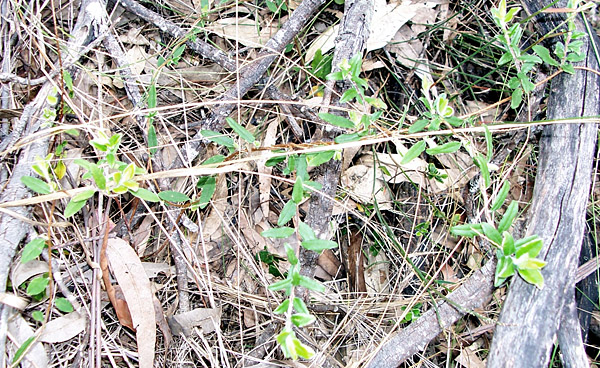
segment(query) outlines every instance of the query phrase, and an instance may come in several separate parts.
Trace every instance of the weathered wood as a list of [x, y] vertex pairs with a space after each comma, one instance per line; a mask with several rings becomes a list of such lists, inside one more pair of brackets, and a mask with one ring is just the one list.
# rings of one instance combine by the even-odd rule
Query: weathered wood
[[489, 261], [484, 267], [477, 271], [463, 284], [446, 298], [460, 306], [460, 310], [445, 301], [439, 302], [437, 309], [431, 308], [414, 322], [393, 336], [381, 346], [367, 366], [369, 368], [380, 368], [395, 367], [425, 348], [426, 345], [446, 328], [452, 325], [468, 311], [481, 307], [489, 300], [493, 289], [493, 283], [496, 261]]
[[[575, 124], [556, 124], [546, 126], [541, 137], [539, 160], [532, 205], [528, 213], [529, 223], [527, 233], [540, 235], [545, 243], [539, 256], [548, 262], [542, 273], [545, 279], [545, 286], [541, 290], [517, 277], [513, 279], [499, 319], [488, 359], [488, 367], [547, 367], [551, 352], [562, 318], [572, 299], [579, 249], [584, 233], [585, 214], [591, 181], [592, 162], [596, 139], [596, 124]], [[598, 97], [600, 89], [600, 81], [596, 74], [578, 69], [575, 75], [562, 74], [552, 81], [552, 90], [548, 103], [547, 119], [599, 116], [600, 112]], [[587, 53], [587, 59], [578, 65], [597, 70], [599, 66], [591, 43], [598, 41], [594, 38], [585, 40], [583, 51]], [[547, 32], [555, 27], [558, 15], [553, 14], [551, 19], [541, 15], [537, 19], [541, 32]], [[577, 333], [578, 341], [574, 339], [559, 341], [566, 344], [564, 351], [582, 348], [581, 336]], [[530, 12], [534, 13], [545, 5], [540, 1], [524, 1]], [[578, 28], [583, 31], [583, 26], [579, 23]]]

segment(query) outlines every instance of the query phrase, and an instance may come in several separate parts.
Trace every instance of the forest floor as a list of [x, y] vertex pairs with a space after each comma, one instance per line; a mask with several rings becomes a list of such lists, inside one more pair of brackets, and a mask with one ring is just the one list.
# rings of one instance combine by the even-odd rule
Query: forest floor
[[[524, 97], [522, 103], [512, 107], [509, 81], [516, 73], [510, 64], [497, 65], [504, 52], [496, 37], [499, 32], [488, 1], [373, 1], [370, 35], [358, 67], [358, 92], [343, 105], [331, 103], [346, 92], [330, 84], [336, 37], [345, 9], [338, 1], [254, 0], [244, 2], [203, 0], [122, 1], [122, 5], [85, 0], [88, 24], [100, 26], [72, 34], [83, 19], [80, 1], [2, 1], [1, 141], [2, 214], [18, 220], [23, 229], [4, 274], [3, 303], [12, 306], [6, 322], [6, 361], [41, 367], [113, 366], [210, 367], [365, 367], [395, 333], [412, 325], [416, 336], [421, 334], [417, 320], [471, 280], [481, 280], [481, 295], [443, 328], [431, 338], [414, 338], [415, 353], [403, 361], [403, 366], [483, 368], [510, 279], [497, 289], [482, 269], [496, 255], [487, 238], [455, 236], [450, 229], [459, 224], [500, 220], [513, 200], [519, 205], [511, 230], [515, 239], [522, 238], [535, 183], [539, 136], [545, 121], [546, 95], [553, 72], [546, 66], [535, 66], [548, 80], [532, 80], [543, 88]], [[293, 331], [316, 354], [311, 360], [286, 358], [276, 338], [287, 325], [289, 316], [276, 310], [287, 298], [283, 291], [267, 289], [296, 272], [288, 248], [300, 259], [300, 273], [312, 272], [325, 291], [290, 289], [303, 299], [314, 322]], [[305, 4], [318, 4], [287, 44], [267, 43]], [[586, 351], [592, 365], [600, 362], [597, 293]], [[523, 51], [540, 41], [533, 23], [522, 9], [515, 18], [523, 23]], [[34, 179], [20, 179], [29, 189], [24, 199], [6, 195], [9, 181], [17, 173]], [[587, 215], [590, 232], [595, 239], [598, 189], [594, 176]], [[324, 242], [312, 244], [322, 251], [314, 262], [299, 247], [308, 248], [305, 221]], [[276, 56], [245, 94], [243, 83], [271, 53]], [[297, 232], [287, 238], [267, 236], [270, 229], [282, 229], [286, 224]], [[318, 213], [314, 203], [332, 188]], [[593, 25], [596, 19], [595, 7], [584, 12]], [[326, 114], [334, 112], [347, 118], [341, 122]], [[413, 129], [425, 119], [430, 130]], [[38, 147], [37, 157], [20, 154]], [[72, 62], [73, 49], [84, 56]], [[551, 364], [560, 365], [558, 351]]]

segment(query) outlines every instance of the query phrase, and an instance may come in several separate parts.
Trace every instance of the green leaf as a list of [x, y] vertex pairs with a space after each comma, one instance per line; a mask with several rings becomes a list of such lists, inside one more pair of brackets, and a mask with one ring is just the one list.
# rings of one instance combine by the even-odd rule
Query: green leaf
[[32, 260], [37, 258], [41, 254], [43, 250], [46, 245], [45, 239], [39, 237], [34, 239], [27, 243], [23, 249], [21, 256], [21, 263], [26, 263]]
[[452, 141], [436, 147], [430, 148], [426, 150], [427, 154], [432, 155], [433, 155], [456, 152], [458, 150], [459, 150], [462, 145], [462, 143], [457, 141]]
[[290, 288], [292, 285], [292, 280], [290, 279], [286, 279], [274, 283], [268, 286], [268, 289], [272, 291], [276, 291], [286, 289], [286, 290]]
[[316, 319], [313, 315], [309, 314], [301, 313], [296, 313], [291, 316], [291, 320], [294, 325], [298, 327], [303, 327], [309, 325], [315, 321]]
[[319, 113], [318, 116], [326, 122], [338, 127], [351, 129], [355, 128], [355, 123], [350, 120], [341, 116], [335, 115], [328, 113]]
[[133, 195], [148, 202], [159, 202], [160, 200], [159, 196], [147, 189], [139, 187], [136, 191], [130, 190], [129, 192]]
[[426, 143], [422, 140], [417, 143], [410, 148], [406, 153], [402, 159], [400, 163], [400, 164], [404, 165], [409, 163], [411, 161], [417, 157], [424, 151], [426, 147]]
[[291, 299], [285, 299], [273, 312], [273, 313], [278, 314], [283, 314], [287, 312], [289, 308], [290, 300]]
[[74, 309], [70, 301], [64, 297], [60, 297], [55, 299], [55, 306], [62, 312], [66, 313], [70, 313], [74, 311]]
[[307, 224], [303, 222], [299, 222], [298, 228], [298, 232], [301, 237], [304, 241], [312, 240], [316, 239], [316, 235], [313, 229]]
[[308, 166], [306, 156], [305, 154], [298, 156], [295, 163], [296, 175], [297, 177], [301, 177], [305, 181], [309, 181], [310, 179], [309, 175], [308, 174]]
[[277, 224], [278, 226], [282, 226], [286, 224], [294, 217], [296, 213], [297, 205], [293, 200], [289, 200], [284, 206], [282, 210], [278, 219]]
[[430, 123], [430, 121], [425, 119], [421, 119], [416, 121], [409, 127], [408, 132], [409, 133], [411, 134], [423, 131]]
[[325, 249], [333, 249], [338, 247], [338, 244], [334, 241], [322, 239], [313, 239], [311, 240], [306, 240], [301, 242], [301, 244], [305, 249], [317, 252], [319, 252]]
[[256, 139], [255, 138], [253, 134], [248, 131], [248, 130], [238, 123], [232, 118], [227, 116], [226, 120], [228, 124], [236, 134], [242, 138], [244, 140], [249, 143], [254, 143]]
[[334, 138], [335, 143], [339, 144], [353, 142], [360, 140], [363, 136], [361, 134], [357, 132], [357, 133], [346, 134], [342, 134]]
[[299, 339], [295, 338], [292, 341], [295, 351], [298, 356], [308, 360], [312, 358], [315, 354], [314, 350], [308, 346], [302, 343]]
[[302, 299], [297, 297], [294, 297], [293, 300], [293, 306], [295, 310], [299, 313], [305, 314], [309, 314], [308, 308]]
[[34, 311], [33, 310], [32, 315], [33, 319], [39, 322], [43, 322], [44, 318], [44, 313], [38, 310]]
[[329, 161], [334, 155], [335, 154], [335, 150], [329, 150], [327, 151], [320, 152], [313, 154], [306, 154], [307, 160], [307, 164], [314, 167], [318, 166], [324, 163]]
[[518, 272], [521, 277], [527, 282], [536, 286], [540, 289], [542, 289], [544, 285], [544, 280], [542, 275], [539, 269], [519, 269]]
[[92, 164], [90, 165], [90, 169], [89, 171], [97, 187], [101, 190], [106, 190], [106, 178], [103, 171], [98, 165]]
[[505, 256], [509, 256], [515, 253], [516, 249], [513, 236], [508, 232], [505, 231], [503, 234], [501, 248]]
[[498, 230], [499, 232], [503, 232], [508, 230], [512, 224], [515, 218], [517, 217], [519, 209], [518, 203], [516, 201], [512, 201], [511, 203], [506, 210], [501, 220], [498, 225]]
[[223, 162], [224, 161], [226, 157], [223, 155], [215, 155], [205, 160], [201, 165], [209, 165]]
[[21, 181], [25, 186], [34, 192], [41, 194], [50, 194], [52, 191], [51, 187], [44, 181], [38, 178], [33, 177], [29, 176], [22, 176]]
[[486, 142], [486, 148], [487, 152], [486, 157], [488, 162], [492, 159], [493, 153], [493, 142], [492, 135], [487, 125], [484, 125], [485, 138]]
[[567, 73], [573, 75], [575, 74], [575, 69], [573, 65], [569, 64], [564, 64], [560, 67]]
[[339, 103], [345, 103], [357, 97], [358, 93], [356, 89], [354, 88], [350, 88], [345, 91], [339, 101]]
[[497, 276], [501, 278], [507, 278], [513, 275], [515, 270], [514, 263], [512, 257], [499, 257], [499, 261], [497, 269]]
[[210, 130], [201, 130], [201, 135], [214, 143], [222, 145], [228, 148], [233, 148], [235, 147], [235, 143], [232, 138], [221, 133]]
[[158, 193], [158, 197], [163, 200], [166, 201], [174, 203], [181, 203], [190, 201], [189, 197], [183, 193], [176, 191], [163, 191]]
[[158, 143], [156, 131], [153, 124], [149, 124], [148, 135], [148, 144], [150, 155], [152, 156], [156, 153], [158, 145]]
[[172, 56], [173, 59], [177, 60], [180, 58], [184, 51], [186, 46], [185, 44], [182, 44], [176, 48], [173, 53]]
[[517, 259], [516, 263], [519, 270], [530, 269], [540, 269], [544, 267], [547, 263], [544, 261], [540, 259], [536, 258], [531, 258], [527, 255], [526, 255], [521, 259]]
[[492, 225], [486, 222], [485, 222], [481, 224], [484, 235], [495, 245], [499, 247], [502, 243], [502, 237], [499, 231]]
[[523, 89], [519, 88], [517, 88], [513, 91], [511, 99], [511, 108], [514, 109], [515, 109], [520, 106], [522, 101], [523, 95]]
[[532, 47], [533, 51], [543, 60], [544, 63], [558, 68], [559, 64], [555, 59], [554, 60], [550, 54], [550, 52], [547, 48], [539, 44]]
[[261, 232], [262, 237], [273, 238], [286, 238], [290, 236], [295, 232], [294, 228], [288, 227], [280, 227], [276, 228], [272, 228]]
[[543, 240], [537, 236], [534, 236], [528, 241], [522, 244], [518, 242], [515, 246], [516, 248], [515, 256], [519, 259], [526, 254], [531, 258], [534, 258], [538, 256], [543, 246]]
[[96, 193], [96, 189], [92, 188], [88, 189], [87, 189], [82, 192], [79, 193], [74, 196], [73, 196], [71, 200], [75, 202], [85, 201], [91, 197]]
[[[515, 242], [515, 247], [518, 248], [525, 246], [526, 244], [530, 242], [535, 241], [540, 238], [536, 235], [533, 235], [523, 238], [520, 239]], [[537, 254], [535, 255], [533, 255], [533, 257], [537, 256]]]
[[202, 190], [199, 200], [199, 208], [205, 208], [208, 204], [212, 198], [216, 190], [216, 178], [213, 176], [206, 176], [202, 177], [198, 180], [197, 187]]
[[302, 177], [297, 177], [293, 187], [292, 194], [292, 199], [296, 204], [300, 204], [304, 197], [304, 194], [303, 181]]
[[148, 96], [147, 100], [148, 108], [151, 109], [156, 108], [157, 104], [157, 95], [156, 86], [157, 85], [153, 84], [149, 86], [148, 92]]
[[327, 75], [326, 78], [327, 80], [331, 80], [340, 81], [344, 79], [344, 74], [340, 71], [336, 72], [334, 72]]
[[507, 196], [510, 189], [510, 183], [509, 181], [505, 181], [502, 186], [491, 207], [490, 208], [491, 211], [496, 211], [501, 208], [502, 205], [505, 201]]
[[472, 237], [479, 235], [483, 233], [482, 226], [481, 224], [461, 224], [463, 225], [459, 225], [453, 226], [450, 230], [450, 232], [455, 236], [462, 236], [471, 238]]
[[301, 286], [307, 289], [319, 292], [324, 292], [326, 287], [316, 280], [300, 275], [299, 278], [299, 286]]
[[509, 52], [505, 52], [499, 60], [498, 59], [497, 65], [500, 66], [512, 61], [513, 59], [512, 54]]
[[28, 285], [26, 291], [27, 294], [31, 296], [37, 295], [45, 291], [45, 290], [49, 283], [49, 281], [48, 277], [41, 276], [33, 279]]
[[268, 159], [265, 164], [266, 167], [271, 167], [277, 165], [277, 164], [286, 160], [286, 157], [284, 156], [279, 156], [277, 157], [273, 157]]
[[474, 159], [474, 162], [476, 166], [480, 169], [481, 175], [484, 180], [484, 187], [487, 188], [490, 186], [491, 182], [491, 178], [488, 166], [488, 162], [486, 157], [480, 154], [477, 154]]
[[289, 263], [293, 266], [297, 264], [298, 264], [298, 258], [297, 258], [294, 250], [290, 245], [289, 243], [284, 243], [284, 246], [288, 260]]
[[35, 335], [26, 339], [23, 343], [18, 349], [15, 354], [12, 361], [12, 364], [16, 364], [18, 362], [22, 359], [24, 353], [27, 352], [30, 346], [36, 339], [36, 335]]
[[65, 84], [65, 86], [69, 91], [73, 91], [73, 80], [71, 75], [69, 71], [65, 69], [63, 69], [63, 80]]
[[68, 218], [72, 216], [76, 213], [84, 206], [86, 202], [85, 200], [81, 201], [75, 201], [71, 200], [67, 205], [64, 211], [64, 215], [67, 219]]

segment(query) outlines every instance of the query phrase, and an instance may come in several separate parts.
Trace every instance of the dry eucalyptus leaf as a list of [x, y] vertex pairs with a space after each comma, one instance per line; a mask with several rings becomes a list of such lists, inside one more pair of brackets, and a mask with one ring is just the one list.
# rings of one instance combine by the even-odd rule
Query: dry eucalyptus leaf
[[384, 252], [380, 252], [375, 256], [369, 258], [369, 263], [365, 268], [364, 276], [368, 295], [374, 297], [380, 294], [389, 292], [388, 288], [389, 282], [389, 262]]
[[12, 293], [0, 293], [0, 303], [11, 307], [16, 309], [21, 310], [25, 309], [29, 303], [26, 299], [20, 297]]
[[47, 262], [36, 260], [32, 260], [26, 263], [16, 262], [11, 274], [11, 280], [13, 285], [20, 286], [24, 282], [34, 276], [42, 274], [48, 272], [48, 266]]
[[473, 348], [470, 346], [461, 350], [461, 352], [456, 358], [456, 362], [462, 366], [466, 368], [483, 368], [487, 365], [478, 357]]
[[237, 17], [233, 17], [229, 18], [222, 18], [207, 26], [206, 29], [222, 37], [232, 40], [236, 40], [241, 44], [248, 47], [262, 47], [277, 31], [277, 27], [269, 25], [261, 27], [256, 21], [246, 17], [241, 18]]
[[181, 335], [190, 336], [192, 332], [193, 327], [200, 327], [205, 334], [213, 331], [220, 326], [221, 314], [221, 308], [198, 308], [191, 311], [175, 315], [171, 317], [167, 318], [169, 324], [174, 335]]
[[87, 325], [87, 320], [85, 316], [80, 314], [77, 312], [73, 312], [52, 320], [47, 323], [44, 330], [40, 336], [39, 340], [48, 343], [58, 343], [68, 341], [84, 331]]
[[[20, 314], [16, 313], [8, 319], [8, 327], [9, 337], [14, 345], [14, 351], [16, 351], [26, 340], [34, 335], [34, 331]], [[48, 366], [48, 358], [46, 350], [41, 342], [34, 342], [21, 362], [20, 367], [27, 368], [31, 367], [44, 368]]]
[[373, 203], [373, 198], [376, 198], [378, 205], [381, 210], [388, 210], [392, 208], [391, 203], [392, 199], [389, 192], [383, 183], [383, 175], [380, 170], [373, 171], [373, 168], [365, 165], [357, 165], [349, 167], [342, 175], [341, 182], [344, 188], [351, 198], [362, 203]]
[[122, 291], [130, 313], [133, 327], [136, 333], [138, 348], [140, 367], [152, 367], [154, 359], [154, 350], [156, 338], [156, 321], [155, 317], [153, 296], [150, 282], [147, 277], [143, 267], [139, 258], [131, 246], [123, 240], [118, 238], [109, 238], [106, 252], [109, 264], [116, 279]]

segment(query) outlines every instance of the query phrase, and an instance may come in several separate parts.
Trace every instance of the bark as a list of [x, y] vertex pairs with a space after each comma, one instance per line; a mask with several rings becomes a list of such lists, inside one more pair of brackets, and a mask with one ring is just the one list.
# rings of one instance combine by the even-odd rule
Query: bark
[[[585, 212], [588, 201], [597, 129], [595, 124], [553, 124], [545, 127], [541, 139], [538, 169], [527, 233], [540, 235], [545, 243], [539, 257], [549, 262], [542, 271], [545, 281], [544, 289], [539, 289], [518, 277], [514, 278], [500, 316], [488, 359], [488, 367], [547, 367], [555, 337], [561, 325], [569, 320], [563, 315], [570, 310], [569, 304], [572, 300], [579, 250], [584, 233]], [[547, 119], [557, 119], [599, 115], [598, 95], [600, 90], [598, 75], [578, 69], [573, 76], [564, 73], [552, 81], [552, 90], [548, 103]], [[595, 38], [585, 40], [583, 50], [588, 56], [580, 65], [597, 71], [598, 67], [592, 44]], [[549, 18], [543, 13], [538, 21], [542, 34], [548, 33], [554, 27], [556, 14]], [[561, 339], [561, 350], [582, 349], [581, 335], [578, 339]], [[531, 13], [536, 12], [543, 4], [539, 1], [525, 1]], [[583, 29], [580, 23], [577, 28]]]

